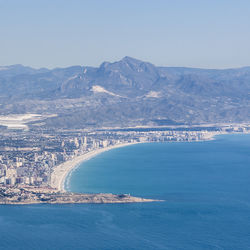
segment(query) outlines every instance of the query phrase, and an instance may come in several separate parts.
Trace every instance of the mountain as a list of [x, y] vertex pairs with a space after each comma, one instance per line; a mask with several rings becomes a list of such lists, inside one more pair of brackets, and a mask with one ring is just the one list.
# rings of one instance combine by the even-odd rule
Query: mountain
[[15, 64], [17, 65], [4, 66], [0, 66], [0, 76], [3, 77], [10, 77], [18, 75], [30, 74], [43, 73], [49, 71], [49, 70], [45, 68], [37, 69], [32, 69], [34, 68], [24, 66], [20, 64]]
[[107, 62], [102, 63], [99, 68], [80, 66], [74, 66], [66, 68], [46, 69], [34, 69], [20, 65], [0, 67], [0, 114], [21, 113], [56, 114], [57, 116], [46, 120], [44, 126], [53, 127], [73, 127], [77, 128], [88, 127], [150, 125], [207, 123], [232, 122], [250, 122], [250, 67], [222, 70], [169, 67], [157, 67], [150, 63], [141, 61], [130, 57], [125, 57], [121, 60], [113, 63]]

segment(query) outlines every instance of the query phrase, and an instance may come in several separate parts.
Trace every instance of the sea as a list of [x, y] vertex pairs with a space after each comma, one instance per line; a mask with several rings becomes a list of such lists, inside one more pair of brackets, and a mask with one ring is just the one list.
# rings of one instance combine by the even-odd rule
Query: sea
[[208, 249], [245, 250], [250, 249], [250, 135], [219, 135], [213, 141], [193, 142], [149, 143], [133, 145], [121, 148], [117, 148], [103, 153], [79, 165], [67, 179], [67, 189], [76, 192], [98, 193], [103, 192], [121, 194], [126, 193], [135, 196], [165, 200], [161, 202], [125, 204], [100, 204], [34, 205], [13, 206], [5, 205], [0, 206], [0, 249], [56, 249], [60, 250], [69, 249], [118, 249], [186, 249]]

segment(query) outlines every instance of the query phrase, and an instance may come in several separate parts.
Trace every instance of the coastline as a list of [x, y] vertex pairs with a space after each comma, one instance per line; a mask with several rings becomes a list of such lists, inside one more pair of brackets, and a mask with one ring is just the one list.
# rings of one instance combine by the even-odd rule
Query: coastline
[[[80, 166], [80, 164], [104, 152], [108, 151], [112, 149], [123, 147], [135, 144], [140, 144], [146, 142], [134, 142], [132, 143], [121, 143], [108, 147], [95, 149], [84, 154], [78, 156], [59, 165], [55, 167], [51, 177], [51, 187], [45, 187], [17, 186], [10, 187], [2, 185], [0, 185], [0, 205], [15, 205], [36, 204], [40, 204], [44, 203], [49, 204], [64, 204], [87, 203], [127, 203], [150, 202], [163, 201], [165, 200], [145, 199], [143, 198], [130, 196], [130, 194], [125, 194], [99, 193], [94, 194], [80, 193], [74, 193], [66, 191], [66, 180], [69, 180], [72, 170]], [[233, 133], [219, 133], [213, 134], [209, 133], [210, 136], [208, 136], [202, 140], [197, 140], [197, 142], [215, 140], [214, 136], [218, 135], [229, 134], [235, 134]], [[246, 133], [239, 133], [242, 134], [248, 134]]]
[[51, 175], [51, 187], [56, 189], [61, 192], [65, 192], [65, 183], [66, 179], [73, 169], [77, 168], [80, 164], [104, 152], [108, 151], [112, 149], [133, 145], [141, 143], [142, 142], [134, 142], [130, 143], [125, 143], [113, 145], [108, 147], [102, 148], [97, 149], [78, 156], [55, 167]]
[[[112, 149], [119, 148], [132, 145], [143, 143], [146, 143], [144, 142], [132, 142], [130, 143], [123, 143], [110, 146], [103, 148], [99, 148], [88, 152], [82, 155], [80, 155], [57, 166], [54, 169], [51, 175], [51, 187], [56, 189], [61, 192], [66, 192], [65, 187], [66, 182], [67, 178], [73, 170], [77, 168], [80, 164], [104, 152], [108, 151]], [[213, 140], [215, 140], [215, 136], [223, 134], [227, 134], [228, 133], [208, 132], [205, 137], [201, 140], [197, 140], [197, 142]]]

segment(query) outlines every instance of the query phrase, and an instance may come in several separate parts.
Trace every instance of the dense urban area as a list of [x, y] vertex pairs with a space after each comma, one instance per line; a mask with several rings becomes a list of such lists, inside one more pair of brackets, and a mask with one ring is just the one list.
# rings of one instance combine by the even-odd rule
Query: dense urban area
[[139, 128], [117, 129], [91, 131], [77, 130], [47, 130], [39, 131], [32, 129], [28, 130], [12, 129], [5, 129], [1, 131], [0, 140], [0, 184], [7, 186], [25, 186], [50, 187], [51, 174], [56, 166], [62, 163], [72, 159], [77, 156], [82, 155], [100, 148], [105, 148], [114, 145], [126, 143], [146, 142], [197, 141], [210, 139], [217, 134], [235, 132], [250, 132], [250, 125], [244, 125], [239, 126], [229, 125], [225, 125], [220, 127], [216, 126], [206, 127], [177, 127]]

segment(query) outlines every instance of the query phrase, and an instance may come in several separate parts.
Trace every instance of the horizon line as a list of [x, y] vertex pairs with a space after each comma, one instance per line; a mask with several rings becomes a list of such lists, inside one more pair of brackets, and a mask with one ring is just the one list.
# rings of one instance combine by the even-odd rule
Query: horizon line
[[103, 63], [107, 63], [112, 64], [125, 60], [126, 58], [142, 62], [143, 63], [148, 63], [158, 68], [179, 68], [188, 69], [207, 70], [230, 70], [239, 69], [250, 68], [250, 65], [241, 66], [227, 67], [219, 67], [217, 68], [209, 67], [181, 66], [174, 66], [156, 65], [154, 64], [149, 61], [145, 61], [134, 57], [126, 56], [119, 60], [109, 61], [103, 61], [97, 66], [84, 65], [78, 64], [74, 64], [66, 66], [51, 67], [41, 66], [43, 67], [38, 67], [27, 65], [20, 63], [13, 64], [7, 65], [0, 65], [0, 71], [0, 72], [5, 69], [1, 69], [2, 68], [8, 67], [19, 66], [31, 68], [37, 70], [45, 69], [48, 70], [64, 69], [72, 67], [85, 67], [96, 68], [100, 68]]

